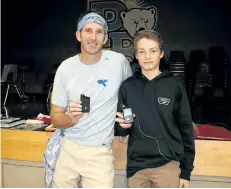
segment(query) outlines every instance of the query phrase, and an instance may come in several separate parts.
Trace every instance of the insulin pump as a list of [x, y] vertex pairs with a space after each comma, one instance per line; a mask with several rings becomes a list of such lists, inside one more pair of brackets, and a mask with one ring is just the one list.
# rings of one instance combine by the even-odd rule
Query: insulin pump
[[82, 112], [86, 113], [90, 112], [90, 97], [88, 97], [83, 94], [82, 93], [80, 99], [82, 103], [81, 106], [82, 104]]
[[127, 107], [126, 106], [122, 104], [121, 106], [121, 110], [122, 109], [125, 122], [124, 123], [128, 124], [133, 122], [134, 120], [133, 121], [133, 116], [132, 109]]

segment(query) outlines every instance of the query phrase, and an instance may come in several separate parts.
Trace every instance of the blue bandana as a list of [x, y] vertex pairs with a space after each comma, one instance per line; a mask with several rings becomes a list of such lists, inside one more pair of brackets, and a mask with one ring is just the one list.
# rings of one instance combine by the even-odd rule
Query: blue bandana
[[103, 17], [98, 14], [94, 13], [90, 13], [86, 15], [79, 21], [77, 28], [77, 31], [80, 31], [86, 24], [91, 23], [96, 23], [102, 25], [106, 33], [108, 32], [108, 26], [106, 21]]

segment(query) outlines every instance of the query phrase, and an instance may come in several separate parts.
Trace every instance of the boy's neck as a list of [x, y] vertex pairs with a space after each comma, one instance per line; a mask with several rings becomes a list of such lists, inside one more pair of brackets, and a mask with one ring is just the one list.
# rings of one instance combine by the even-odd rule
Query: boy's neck
[[159, 67], [154, 70], [146, 71], [142, 69], [142, 73], [147, 79], [152, 80], [157, 76], [162, 73], [161, 72], [159, 69]]

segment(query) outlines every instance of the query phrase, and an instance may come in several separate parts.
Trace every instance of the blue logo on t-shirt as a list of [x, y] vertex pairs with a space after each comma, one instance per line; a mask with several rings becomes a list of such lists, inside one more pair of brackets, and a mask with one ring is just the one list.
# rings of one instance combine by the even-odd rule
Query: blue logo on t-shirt
[[106, 87], [106, 82], [108, 82], [107, 78], [106, 80], [99, 79], [101, 80], [98, 80], [98, 83], [104, 85], [102, 86]]

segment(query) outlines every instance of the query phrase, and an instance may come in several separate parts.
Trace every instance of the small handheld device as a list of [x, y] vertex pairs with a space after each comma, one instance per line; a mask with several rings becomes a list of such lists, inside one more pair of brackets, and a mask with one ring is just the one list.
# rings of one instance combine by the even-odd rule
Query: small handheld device
[[83, 94], [81, 94], [81, 98], [80, 99], [82, 103], [81, 106], [82, 104], [82, 112], [86, 113], [90, 112], [90, 97], [88, 97]]
[[123, 108], [123, 113], [124, 119], [126, 124], [134, 122], [133, 121], [133, 116], [132, 109], [130, 108]]

